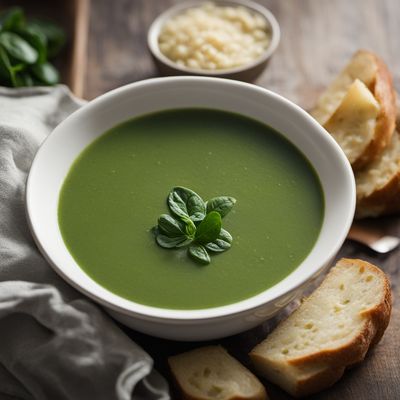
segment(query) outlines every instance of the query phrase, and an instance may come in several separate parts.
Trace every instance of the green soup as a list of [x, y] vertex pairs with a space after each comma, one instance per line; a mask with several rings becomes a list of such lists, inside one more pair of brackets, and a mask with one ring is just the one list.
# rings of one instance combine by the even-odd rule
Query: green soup
[[[239, 115], [220, 111], [201, 109], [181, 109], [150, 114], [124, 122], [105, 133], [86, 148], [73, 164], [62, 187], [59, 203], [59, 224], [64, 241], [73, 257], [83, 270], [103, 287], [127, 299], [150, 306], [175, 309], [199, 309], [225, 305], [251, 297], [276, 284], [293, 271], [312, 249], [320, 230], [324, 212], [324, 201], [320, 183], [315, 171], [299, 150], [269, 126]], [[232, 196], [238, 200], [233, 209], [223, 220], [223, 225], [233, 236], [232, 248], [224, 253], [212, 256], [212, 263], [203, 267], [187, 257], [185, 250], [168, 250], [157, 246], [151, 230], [160, 214], [168, 212], [166, 199], [173, 186], [184, 186], [192, 189], [205, 199], [223, 195]]]

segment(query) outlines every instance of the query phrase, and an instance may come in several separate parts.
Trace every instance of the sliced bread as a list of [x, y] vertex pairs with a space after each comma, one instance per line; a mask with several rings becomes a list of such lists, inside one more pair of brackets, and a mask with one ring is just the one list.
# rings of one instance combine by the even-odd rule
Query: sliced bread
[[229, 355], [225, 349], [220, 346], [207, 346], [174, 356], [169, 358], [168, 362], [175, 380], [182, 393], [184, 399], [195, 400], [267, 400], [267, 395], [265, 389], [258, 379], [240, 363], [236, 359]]
[[370, 346], [380, 340], [389, 322], [391, 309], [391, 294], [389, 282], [384, 273], [378, 268], [364, 261], [358, 260], [342, 259], [332, 269], [318, 289], [308, 298], [261, 343], [251, 351], [250, 356], [259, 374], [274, 382], [293, 395], [302, 396], [316, 392], [331, 385], [341, 377], [346, 367], [362, 360]]
[[361, 170], [355, 173], [357, 196], [356, 218], [375, 217], [383, 215], [392, 214], [400, 212], [400, 135], [397, 130], [393, 135], [390, 143], [384, 150], [379, 159], [374, 161]]
[[380, 110], [380, 106], [366, 85], [357, 78], [350, 86], [347, 92], [338, 107], [329, 119], [324, 125], [325, 129], [330, 133], [343, 150], [352, 165], [356, 163], [365, 152], [370, 143], [373, 141], [376, 131], [376, 120]]
[[[307, 396], [318, 392], [328, 388], [335, 384], [344, 374], [346, 367], [328, 367], [323, 364], [314, 363], [313, 365], [300, 366], [286, 365], [285, 367], [272, 365], [267, 361], [262, 358], [253, 359], [255, 367], [258, 371], [260, 375], [279, 386], [288, 393], [297, 398]], [[267, 373], [262, 371], [268, 371]]]
[[[360, 130], [349, 129], [346, 133], [335, 137], [339, 144], [345, 151], [354, 169], [359, 169], [379, 156], [379, 155], [389, 142], [395, 126], [396, 108], [396, 98], [391, 76], [384, 62], [374, 53], [364, 50], [357, 51], [348, 64], [320, 97], [315, 108], [311, 113], [318, 122], [330, 132], [336, 125], [331, 119], [338, 121], [338, 115], [334, 119], [334, 114], [341, 109], [347, 109], [352, 104], [344, 102], [349, 89], [356, 79], [360, 80], [369, 90], [379, 105], [379, 109], [373, 124], [369, 122], [368, 126], [370, 131], [366, 131], [365, 137], [360, 141]], [[358, 105], [357, 96], [354, 105]], [[352, 135], [356, 136], [353, 141]], [[361, 100], [363, 97], [358, 96]]]

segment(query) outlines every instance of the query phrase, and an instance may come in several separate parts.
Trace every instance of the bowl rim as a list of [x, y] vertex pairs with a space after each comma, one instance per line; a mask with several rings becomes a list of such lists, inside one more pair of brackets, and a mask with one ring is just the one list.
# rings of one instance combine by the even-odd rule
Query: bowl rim
[[271, 31], [271, 40], [269, 45], [261, 55], [251, 62], [233, 68], [214, 70], [199, 69], [179, 66], [179, 65], [164, 55], [161, 51], [158, 44], [158, 37], [163, 26], [166, 21], [185, 10], [205, 4], [208, 1], [200, 0], [191, 0], [176, 4], [162, 12], [152, 23], [149, 28], [147, 36], [147, 44], [150, 51], [157, 60], [171, 68], [186, 74], [221, 77], [244, 72], [252, 69], [264, 63], [272, 56], [279, 44], [280, 40], [280, 29], [279, 24], [272, 12], [260, 4], [250, 0], [212, 0], [217, 5], [224, 5], [241, 6], [259, 14], [266, 20], [270, 27]]
[[[181, 323], [189, 321], [197, 321], [208, 320], [240, 314], [257, 309], [272, 301], [276, 302], [304, 285], [325, 268], [326, 264], [336, 255], [345, 240], [353, 219], [356, 201], [356, 193], [354, 176], [350, 164], [342, 150], [333, 138], [307, 112], [297, 105], [284, 97], [269, 90], [252, 84], [226, 79], [210, 77], [188, 76], [154, 78], [136, 82], [117, 88], [98, 97], [74, 112], [58, 125], [48, 137], [42, 143], [34, 158], [28, 176], [25, 197], [25, 206], [29, 228], [40, 251], [55, 271], [72, 286], [97, 302], [115, 311], [132, 317], [136, 316], [142, 319], [156, 319], [160, 321]], [[77, 279], [70, 277], [63, 269], [54, 262], [51, 256], [42, 245], [31, 216], [33, 206], [32, 192], [38, 161], [51, 138], [71, 123], [81, 118], [89, 111], [98, 108], [110, 101], [115, 101], [118, 97], [138, 88], [157, 86], [164, 83], [173, 84], [186, 82], [195, 84], [207, 82], [211, 85], [227, 85], [257, 92], [273, 101], [277, 101], [292, 113], [303, 119], [317, 131], [323, 141], [328, 144], [343, 165], [346, 180], [343, 184], [349, 192], [347, 211], [341, 231], [341, 235], [335, 238], [330, 251], [322, 255], [318, 268], [312, 269], [306, 272], [293, 283], [287, 286], [276, 296], [268, 299], [267, 292], [287, 278], [290, 274], [271, 287], [246, 299], [225, 305], [202, 309], [171, 309], [145, 305], [129, 300], [110, 291], [103, 286], [98, 284], [119, 301], [112, 301], [101, 296], [94, 290], [86, 287]], [[303, 262], [307, 259], [312, 252], [320, 236], [321, 231], [316, 242]], [[130, 306], [129, 307], [117, 303], [122, 301]], [[89, 278], [97, 284], [96, 280]]]

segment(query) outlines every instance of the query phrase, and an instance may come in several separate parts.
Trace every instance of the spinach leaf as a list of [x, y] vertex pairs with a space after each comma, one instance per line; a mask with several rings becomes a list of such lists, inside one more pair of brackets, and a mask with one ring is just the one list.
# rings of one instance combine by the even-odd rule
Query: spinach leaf
[[158, 226], [153, 230], [156, 236], [156, 240], [159, 245], [165, 248], [177, 248], [185, 246], [190, 244], [193, 240], [196, 230], [194, 223], [189, 219], [187, 221], [177, 220], [168, 214], [164, 214], [159, 217], [158, 222]]
[[185, 226], [174, 218], [167, 214], [163, 214], [159, 217], [158, 222], [158, 227], [161, 232], [166, 235], [170, 237], [174, 237], [183, 236], [185, 233]]
[[28, 28], [32, 28], [36, 31], [41, 33], [46, 37], [48, 46], [48, 57], [52, 58], [57, 55], [62, 47], [66, 41], [66, 36], [64, 31], [58, 26], [48, 21], [41, 20], [35, 19], [28, 23], [27, 26]]
[[59, 82], [59, 74], [58, 72], [52, 64], [48, 62], [46, 62], [42, 64], [36, 64], [31, 67], [33, 74], [37, 79], [45, 84], [49, 85], [53, 85]]
[[207, 213], [210, 213], [212, 211], [216, 211], [220, 214], [222, 218], [228, 214], [231, 210], [236, 202], [236, 199], [232, 197], [226, 196], [219, 196], [207, 201]]
[[22, 71], [24, 72], [17, 73], [16, 76], [16, 87], [28, 87], [33, 86], [35, 82], [33, 80], [31, 76], [28, 72]]
[[196, 243], [205, 244], [212, 242], [217, 239], [220, 233], [222, 223], [221, 219], [221, 215], [216, 211], [212, 211], [206, 216], [197, 228], [195, 238]]
[[65, 32], [58, 26], [50, 22], [39, 20], [26, 21], [24, 11], [19, 7], [14, 7], [9, 9], [4, 13], [0, 15], [0, 46], [2, 50], [0, 53], [0, 84], [15, 87], [22, 86], [45, 85], [53, 85], [59, 82], [59, 74], [55, 67], [48, 62], [48, 58], [56, 55], [64, 44], [66, 40]]
[[211, 261], [210, 257], [205, 247], [199, 244], [195, 244], [190, 246], [188, 250], [188, 254], [196, 261], [203, 264], [209, 264]]
[[12, 66], [13, 71], [17, 73], [18, 72], [23, 71], [26, 67], [27, 66], [23, 63], [20, 63]]
[[22, 61], [28, 64], [33, 64], [37, 61], [38, 57], [38, 52], [26, 41], [16, 34], [11, 32], [0, 32], [0, 43], [4, 48], [8, 54], [17, 60]]
[[4, 12], [0, 17], [0, 29], [4, 31], [10, 31], [23, 28], [25, 24], [25, 17], [23, 11], [20, 7], [14, 7]]
[[4, 64], [4, 62], [1, 55], [1, 49], [0, 52], [0, 85], [5, 85], [5, 86], [10, 84], [10, 75], [8, 70]]
[[218, 253], [223, 252], [227, 250], [231, 247], [232, 239], [233, 241], [231, 234], [230, 236], [229, 232], [221, 228], [220, 234], [219, 234], [218, 238], [213, 241], [206, 244], [205, 246], [207, 250]]
[[28, 26], [23, 29], [16, 31], [17, 34], [24, 39], [33, 47], [37, 50], [38, 54], [38, 58], [37, 63], [41, 64], [42, 63], [46, 62], [47, 58], [47, 38], [39, 31], [33, 27]]
[[232, 243], [233, 239], [230, 233], [224, 229], [221, 228], [220, 235], [219, 234], [219, 239], [226, 241], [228, 243]]
[[157, 232], [156, 237], [156, 242], [162, 247], [171, 249], [172, 248], [177, 248], [181, 247], [186, 246], [191, 243], [192, 240], [187, 238], [186, 236], [170, 237], [166, 235]]
[[196, 231], [196, 226], [193, 221], [189, 218], [182, 219], [185, 224], [185, 232], [188, 237], [193, 239], [195, 235]]
[[0, 70], [1, 74], [6, 80], [7, 81], [11, 82], [12, 86], [17, 86], [17, 82], [16, 79], [15, 72], [11, 64], [9, 57], [7, 53], [1, 45], [0, 46]]
[[165, 234], [171, 237], [185, 235], [189, 238], [193, 239], [196, 231], [196, 227], [193, 222], [188, 218], [184, 220], [177, 220], [168, 214], [164, 214], [159, 217], [158, 222], [158, 226], [161, 231]]
[[[175, 187], [168, 195], [167, 203], [173, 216], [167, 214], [163, 214], [159, 217], [157, 226], [153, 228], [157, 243], [162, 247], [171, 249], [180, 247], [189, 246], [187, 252], [190, 257], [203, 264], [209, 264], [211, 260], [209, 252], [220, 253], [227, 250], [231, 247], [232, 237], [226, 230], [222, 229], [222, 216], [226, 215], [232, 208], [236, 201], [234, 198], [227, 196], [222, 196], [211, 199], [206, 205], [198, 194], [189, 189], [182, 187]], [[206, 215], [206, 209], [212, 210]]]
[[170, 193], [168, 197], [168, 205], [172, 213], [181, 218], [189, 218], [195, 222], [201, 221], [205, 217], [206, 211], [205, 203], [198, 194], [191, 190], [183, 187], [175, 187]]

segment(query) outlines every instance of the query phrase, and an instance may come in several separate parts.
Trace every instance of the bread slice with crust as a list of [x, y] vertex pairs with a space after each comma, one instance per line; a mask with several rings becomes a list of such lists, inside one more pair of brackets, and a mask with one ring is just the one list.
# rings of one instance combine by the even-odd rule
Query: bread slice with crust
[[390, 143], [384, 150], [379, 159], [376, 160], [369, 164], [363, 169], [355, 173], [357, 197], [356, 218], [373, 217], [397, 213], [400, 212], [400, 133], [396, 130], [393, 135]]
[[[279, 386], [288, 393], [297, 398], [307, 396], [318, 392], [328, 388], [335, 384], [344, 374], [346, 367], [342, 366], [338, 367], [327, 367], [326, 365], [317, 363], [313, 365], [299, 366], [288, 365], [284, 368], [277, 366], [273, 366], [262, 358], [253, 358], [257, 356], [252, 356], [255, 367], [259, 374]], [[263, 373], [266, 369], [269, 373]]]
[[389, 322], [391, 310], [391, 294], [389, 282], [384, 273], [372, 264], [359, 260], [341, 259], [331, 270], [318, 289], [308, 298], [262, 342], [251, 351], [250, 356], [256, 369], [260, 375], [279, 385], [294, 396], [304, 396], [321, 390], [331, 385], [341, 377], [346, 367], [363, 360], [369, 347], [380, 340]]
[[220, 346], [207, 346], [174, 356], [169, 358], [168, 362], [175, 380], [182, 393], [184, 399], [193, 400], [267, 400], [267, 395], [265, 389], [258, 379], [247, 369], [233, 357], [229, 355], [225, 349]]
[[[320, 97], [315, 108], [311, 113], [316, 120], [330, 132], [335, 125], [329, 122], [340, 108], [348, 109], [350, 103], [342, 104], [352, 84], [357, 79], [364, 83], [380, 106], [373, 124], [369, 123], [370, 134], [367, 130], [364, 140], [352, 140], [351, 136], [355, 133], [350, 128], [347, 132], [347, 141], [353, 143], [353, 146], [345, 145], [341, 140], [337, 140], [346, 153], [354, 169], [359, 169], [379, 156], [379, 155], [389, 142], [395, 126], [396, 110], [396, 97], [390, 73], [382, 60], [374, 53], [364, 50], [357, 51], [348, 64]], [[338, 139], [343, 139], [346, 135], [341, 135]], [[356, 137], [360, 135], [359, 129], [356, 133]]]
[[343, 150], [352, 165], [357, 162], [370, 144], [374, 139], [376, 132], [376, 120], [380, 110], [379, 104], [365, 84], [357, 78], [350, 86], [347, 92], [336, 110], [324, 125], [325, 129], [330, 133]]

